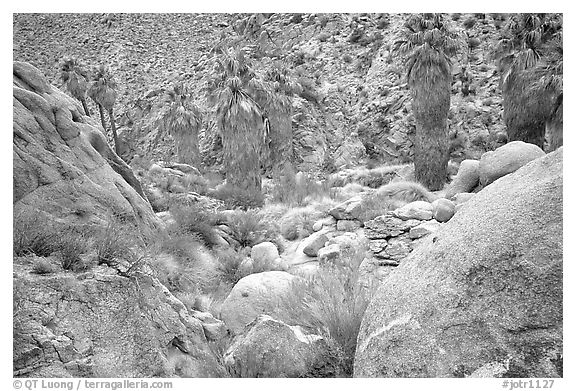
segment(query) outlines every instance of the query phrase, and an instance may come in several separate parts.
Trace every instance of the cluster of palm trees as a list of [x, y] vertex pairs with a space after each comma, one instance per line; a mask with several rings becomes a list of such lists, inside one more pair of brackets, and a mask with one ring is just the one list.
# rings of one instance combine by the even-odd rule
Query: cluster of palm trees
[[68, 58], [63, 61], [61, 69], [61, 78], [66, 88], [72, 96], [80, 101], [87, 116], [91, 115], [86, 99], [89, 97], [95, 102], [99, 109], [100, 117], [103, 129], [106, 131], [106, 125], [104, 111], [108, 113], [110, 121], [116, 153], [120, 152], [113, 111], [117, 96], [117, 84], [110, 70], [107, 66], [101, 65], [89, 73], [84, 65], [79, 61], [73, 58]]
[[562, 14], [519, 14], [511, 16], [495, 53], [501, 74], [501, 86], [503, 95], [504, 117], [510, 141], [520, 140], [532, 143], [544, 149], [546, 128], [549, 127], [550, 151], [562, 146], [563, 63]]
[[[212, 108], [222, 145], [227, 185], [249, 192], [260, 193], [262, 169], [271, 169], [274, 177], [279, 179], [292, 171], [292, 97], [301, 91], [301, 86], [292, 79], [287, 63], [263, 57], [257, 70], [251, 60], [250, 47], [241, 47], [242, 37], [232, 40], [224, 40], [214, 47], [214, 64], [206, 86], [208, 104]], [[563, 104], [562, 81], [562, 14], [519, 14], [510, 16], [495, 53], [501, 80], [505, 121], [509, 140], [522, 140], [544, 147], [546, 128], [549, 134], [549, 150], [562, 146], [562, 110]], [[407, 82], [412, 98], [412, 108], [416, 124], [414, 155], [416, 179], [432, 190], [440, 190], [447, 180], [447, 164], [449, 159], [447, 125], [452, 79], [452, 61], [465, 44], [464, 37], [456, 34], [443, 14], [413, 14], [408, 16], [402, 38], [394, 46], [406, 59]], [[183, 84], [177, 84], [166, 92], [165, 104], [156, 118], [156, 124], [174, 138], [179, 162], [197, 166], [200, 162], [198, 137], [203, 115], [198, 105], [194, 103], [192, 89]], [[90, 97], [99, 108], [102, 125], [106, 130], [104, 110], [108, 113], [117, 153], [118, 145], [113, 109], [117, 94], [115, 81], [107, 67], [101, 65], [90, 74], [75, 59], [66, 59], [62, 67], [62, 79], [70, 93], [81, 102], [86, 114], [90, 115], [85, 97]]]
[[222, 47], [216, 57], [207, 87], [208, 101], [215, 111], [218, 130], [222, 140], [227, 185], [250, 192], [261, 193], [261, 167], [271, 166], [275, 176], [280, 176], [291, 169], [292, 155], [292, 97], [302, 88], [290, 76], [287, 65], [279, 61], [268, 63], [266, 72], [255, 70], [244, 48], [236, 47]]
[[[518, 140], [536, 144], [544, 149], [546, 128], [549, 134], [549, 151], [562, 146], [562, 110], [563, 104], [562, 81], [562, 14], [519, 14], [510, 16], [494, 55], [501, 75], [501, 85], [503, 97], [504, 117], [509, 141]], [[416, 133], [414, 145], [414, 156], [416, 179], [432, 190], [440, 190], [446, 181], [446, 173], [448, 158], [447, 117], [450, 105], [450, 96], [452, 77], [451, 60], [462, 47], [461, 40], [441, 14], [415, 14], [408, 17], [402, 39], [396, 42], [396, 49], [406, 56], [406, 67], [408, 83], [413, 100], [412, 107], [416, 123]]]
[[177, 159], [179, 163], [183, 163], [198, 167], [200, 160], [200, 154], [198, 136], [202, 123], [202, 112], [200, 108], [194, 101], [194, 94], [189, 86], [182, 83], [178, 83], [166, 91], [164, 103], [154, 121], [160, 130], [159, 134], [168, 133], [173, 137], [175, 143]]

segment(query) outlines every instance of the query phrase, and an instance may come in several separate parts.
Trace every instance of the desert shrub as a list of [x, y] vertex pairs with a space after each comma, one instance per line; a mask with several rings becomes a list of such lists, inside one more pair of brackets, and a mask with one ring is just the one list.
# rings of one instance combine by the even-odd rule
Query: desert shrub
[[259, 215], [256, 210], [249, 210], [245, 211], [237, 211], [233, 214], [230, 215], [226, 224], [230, 229], [229, 235], [234, 239], [243, 247], [250, 247], [263, 241], [264, 241], [264, 232], [266, 228]]
[[41, 275], [53, 273], [57, 270], [56, 269], [52, 263], [48, 259], [40, 257], [38, 257], [33, 260], [32, 272]]
[[462, 13], [452, 13], [451, 15], [451, 19], [454, 21], [456, 21], [460, 20], [462, 15], [460, 14]]
[[308, 236], [313, 232], [312, 225], [318, 220], [327, 215], [311, 206], [306, 207], [300, 207], [289, 210], [285, 215], [280, 218], [279, 222], [280, 232], [283, 237], [288, 240], [294, 240]]
[[243, 276], [239, 270], [240, 265], [245, 258], [245, 256], [232, 248], [227, 248], [225, 249], [220, 249], [216, 251], [217, 269], [220, 274], [220, 278], [225, 282], [233, 285], [237, 283]]
[[155, 188], [152, 188], [148, 186], [143, 186], [143, 190], [152, 208], [155, 213], [166, 211], [168, 210], [169, 206], [168, 198], [164, 196], [160, 190]]
[[134, 227], [130, 226], [126, 226], [121, 222], [111, 217], [106, 227], [98, 229], [93, 238], [93, 247], [95, 251], [97, 261], [99, 265], [104, 264], [111, 266], [115, 266], [121, 260], [127, 261], [132, 264], [136, 259], [136, 254], [135, 247], [137, 238], [134, 231]]
[[353, 61], [352, 56], [348, 54], [344, 54], [344, 56], [342, 58], [343, 61], [347, 63], [351, 63]]
[[222, 200], [227, 208], [233, 209], [235, 208], [248, 209], [261, 207], [264, 203], [264, 196], [259, 192], [255, 192], [234, 187], [229, 185], [225, 185], [217, 188], [209, 193], [213, 197]]
[[56, 250], [56, 244], [58, 240], [58, 233], [53, 224], [48, 219], [39, 213], [31, 214], [20, 213], [18, 216], [14, 216], [13, 223], [13, 253], [17, 256], [23, 256], [29, 254], [34, 254], [41, 257], [46, 257]]
[[66, 270], [80, 271], [85, 270], [91, 266], [83, 259], [82, 255], [88, 252], [90, 248], [90, 230], [79, 228], [70, 228], [63, 231], [61, 234], [57, 244], [58, 249], [57, 251], [60, 257], [62, 268]]
[[172, 204], [169, 211], [176, 222], [167, 228], [171, 234], [179, 236], [189, 234], [194, 234], [198, 236], [203, 243], [209, 247], [212, 247], [218, 244], [217, 237], [214, 227], [219, 218], [217, 214], [209, 210], [204, 206], [200, 204], [184, 205], [176, 204]]
[[336, 349], [330, 349], [335, 356], [333, 361], [341, 366], [334, 376], [352, 376], [356, 344], [362, 318], [369, 302], [369, 299], [358, 283], [358, 272], [348, 268], [323, 265], [314, 276], [295, 282], [290, 294], [285, 296], [281, 308], [283, 312], [281, 318], [290, 324], [302, 326], [322, 336], [329, 341], [333, 341]]
[[362, 207], [361, 206], [362, 211], [359, 214], [359, 220], [364, 221], [371, 220], [385, 213], [396, 209], [406, 204], [408, 202], [379, 195], [377, 192], [375, 192], [363, 198], [361, 203]]
[[159, 280], [173, 293], [187, 293], [197, 296], [204, 292], [210, 291], [216, 285], [218, 276], [217, 261], [197, 237], [187, 235], [167, 237], [162, 243], [160, 254], [154, 258], [152, 269], [153, 267]]
[[292, 206], [301, 206], [305, 205], [313, 199], [320, 199], [324, 197], [330, 197], [331, 191], [331, 182], [327, 181], [318, 182], [306, 174], [300, 174], [288, 173], [279, 179], [274, 179], [274, 186], [271, 193], [271, 201], [275, 203], [281, 203]]
[[340, 172], [331, 176], [330, 180], [334, 186], [342, 187], [350, 183], [355, 183], [375, 189], [380, 187], [389, 183], [394, 179], [412, 180], [414, 175], [414, 169], [412, 164], [403, 164], [401, 165], [390, 165], [368, 168], [361, 167]]
[[208, 180], [201, 176], [193, 174], [188, 174], [182, 179], [182, 183], [186, 190], [197, 193], [203, 195], [207, 193], [208, 187]]

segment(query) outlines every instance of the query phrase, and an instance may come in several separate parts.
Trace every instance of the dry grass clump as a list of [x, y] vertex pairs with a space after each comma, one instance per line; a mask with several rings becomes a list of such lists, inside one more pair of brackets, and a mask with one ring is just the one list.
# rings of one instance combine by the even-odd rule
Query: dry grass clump
[[279, 203], [291, 206], [304, 206], [310, 204], [311, 202], [331, 197], [332, 182], [328, 181], [317, 181], [303, 173], [294, 174], [293, 172], [288, 172], [279, 178], [274, 178], [270, 199], [271, 203]]
[[326, 213], [320, 211], [311, 206], [306, 206], [304, 207], [298, 207], [290, 210], [280, 218], [279, 222], [280, 232], [283, 237], [288, 240], [295, 240], [299, 238], [303, 238], [308, 236], [313, 232], [312, 225], [319, 219], [326, 216]]
[[346, 170], [335, 174], [330, 177], [330, 180], [334, 186], [341, 187], [351, 183], [355, 183], [375, 189], [389, 183], [393, 180], [414, 180], [414, 168], [412, 164], [405, 164], [403, 165], [382, 166], [373, 168], [367, 168], [363, 167]]
[[30, 254], [34, 254], [41, 257], [46, 257], [56, 250], [55, 245], [59, 237], [57, 230], [48, 218], [44, 217], [39, 213], [27, 214], [21, 213], [13, 218], [13, 252], [15, 256], [24, 256]]
[[[283, 313], [282, 318], [289, 324], [302, 326], [330, 341], [333, 348], [330, 352], [333, 356], [331, 361], [337, 363], [337, 369], [332, 375], [340, 377], [348, 377], [353, 375], [353, 363], [356, 347], [356, 343], [362, 318], [369, 302], [369, 298], [363, 293], [358, 283], [358, 272], [350, 268], [327, 265], [322, 266], [314, 276], [299, 280], [294, 283], [291, 293], [285, 297], [282, 306]], [[359, 263], [350, 260], [350, 264]]]
[[195, 234], [203, 243], [209, 247], [215, 247], [218, 243], [217, 234], [214, 227], [219, 222], [220, 218], [218, 214], [211, 211], [201, 204], [181, 205], [173, 203], [170, 207], [170, 213], [174, 219], [175, 223], [168, 227], [169, 234], [178, 236]]
[[199, 295], [212, 289], [216, 286], [220, 276], [217, 266], [217, 262], [215, 258], [207, 248], [194, 235], [184, 236], [168, 237], [162, 242], [159, 253], [150, 264], [159, 280], [173, 293], [186, 293], [195, 295]]
[[208, 192], [209, 195], [224, 202], [225, 206], [230, 209], [238, 208], [246, 210], [249, 209], [262, 207], [264, 204], [264, 196], [260, 193], [247, 190], [225, 184], [227, 185], [222, 185], [213, 190]]
[[[132, 264], [136, 259], [137, 247], [142, 245], [145, 241], [135, 231], [133, 226], [125, 224], [120, 220], [110, 215], [108, 225], [103, 227], [95, 226], [68, 225], [64, 223], [56, 223], [40, 213], [32, 215], [18, 215], [14, 221], [14, 235], [13, 250], [15, 256], [23, 256], [34, 255], [38, 257], [56, 256], [62, 269], [78, 272], [84, 271], [97, 264], [117, 265], [119, 261], [125, 261]], [[36, 273], [46, 273], [50, 271], [46, 263], [36, 260], [32, 270]]]
[[57, 271], [57, 268], [51, 263], [49, 258], [38, 257], [33, 260], [32, 272], [41, 275], [49, 274], [53, 273]]

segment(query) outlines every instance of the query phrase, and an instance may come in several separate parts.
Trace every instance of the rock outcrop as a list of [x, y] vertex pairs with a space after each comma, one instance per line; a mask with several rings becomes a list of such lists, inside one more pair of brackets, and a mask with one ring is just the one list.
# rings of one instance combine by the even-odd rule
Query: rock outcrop
[[278, 311], [280, 310], [279, 305], [283, 297], [290, 292], [293, 280], [298, 277], [283, 271], [268, 271], [266, 272], [251, 274], [243, 278], [235, 285], [230, 293], [223, 303], [221, 308], [220, 317], [228, 327], [232, 334], [237, 335], [251, 322], [260, 315], [264, 314], [274, 316], [280, 315]]
[[145, 275], [137, 275], [132, 278], [120, 276], [111, 268], [100, 266], [91, 271], [76, 275], [64, 272], [42, 276], [31, 273], [26, 264], [17, 266], [14, 278], [14, 337], [13, 354], [14, 376], [33, 377], [219, 377], [227, 374], [209, 349], [201, 320], [190, 315], [183, 304], [156, 280]]
[[313, 372], [315, 367], [321, 367], [328, 347], [322, 337], [305, 333], [301, 327], [289, 325], [281, 321], [276, 320], [267, 315], [261, 315], [248, 325], [241, 335], [237, 336], [232, 344], [224, 355], [224, 362], [229, 372], [235, 376], [244, 377], [303, 377]]
[[439, 231], [432, 234], [383, 281], [365, 313], [358, 339], [354, 372], [356, 377], [463, 377], [467, 376], [512, 377], [562, 377], [563, 348], [562, 325], [563, 270], [562, 235], [562, 148], [555, 152], [529, 163], [515, 172], [497, 180], [464, 204], [456, 215]]
[[493, 151], [487, 152], [481, 156], [478, 170], [480, 183], [484, 186], [486, 186], [502, 176], [512, 173], [529, 162], [545, 155], [545, 152], [539, 147], [533, 144], [520, 141], [513, 141]]
[[152, 211], [139, 183], [128, 165], [115, 154], [108, 144], [102, 129], [92, 118], [82, 115], [80, 104], [49, 84], [39, 70], [27, 63], [13, 62], [13, 193], [14, 215], [16, 219], [23, 214], [45, 214], [56, 223], [77, 224], [102, 223], [108, 221], [112, 215], [142, 227], [158, 228], [162, 224]]

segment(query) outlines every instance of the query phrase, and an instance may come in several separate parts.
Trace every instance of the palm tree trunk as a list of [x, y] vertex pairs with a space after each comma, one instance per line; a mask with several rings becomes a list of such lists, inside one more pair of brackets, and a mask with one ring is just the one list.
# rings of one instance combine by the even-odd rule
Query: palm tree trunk
[[546, 123], [546, 127], [549, 138], [549, 145], [548, 152], [554, 151], [563, 145], [563, 97], [561, 94], [557, 101], [557, 106], [552, 115], [551, 119]]
[[104, 132], [105, 135], [107, 133], [106, 128], [104, 113], [104, 110], [102, 105], [98, 103], [98, 105], [101, 121]]
[[91, 116], [90, 113], [89, 109], [87, 105], [87, 103], [85, 99], [82, 99], [81, 102], [86, 115], [90, 117]]
[[270, 117], [271, 136], [270, 151], [272, 160], [273, 174], [274, 176], [283, 174], [286, 170], [291, 168], [291, 164], [293, 157], [293, 145], [292, 147], [293, 137], [291, 119], [291, 112], [285, 113], [276, 113]]
[[544, 90], [536, 92], [527, 93], [527, 87], [534, 81], [527, 70], [522, 72], [513, 74], [509, 78], [507, 82], [503, 87], [502, 99], [503, 107], [503, 118], [505, 123], [508, 136], [508, 141], [521, 141], [534, 144], [544, 149], [546, 127], [546, 121], [552, 110], [552, 106], [544, 103], [550, 101], [546, 96], [548, 93]]
[[413, 67], [410, 77], [410, 89], [413, 100], [412, 106], [416, 124], [416, 133], [414, 141], [414, 159], [416, 180], [433, 191], [442, 189], [447, 179], [447, 166], [449, 158], [447, 123], [447, 118], [450, 105], [451, 75], [448, 67], [443, 67], [443, 64], [431, 64], [423, 61]]
[[118, 141], [118, 138], [116, 130], [114, 118], [113, 113], [113, 108], [109, 108], [108, 112], [111, 124], [115, 149], [116, 154], [120, 157], [120, 149]]
[[197, 128], [193, 129], [187, 129], [187, 131], [183, 131], [173, 132], [173, 136], [176, 144], [176, 151], [179, 163], [188, 164], [197, 167], [199, 163], [199, 159], [200, 155], [198, 143], [198, 129]]
[[254, 193], [261, 194], [261, 181], [260, 156], [262, 125], [261, 117], [255, 116], [251, 119], [234, 116], [230, 116], [225, 126], [225, 132], [231, 136], [222, 138], [224, 157], [224, 163], [226, 167], [226, 181], [229, 185]]

